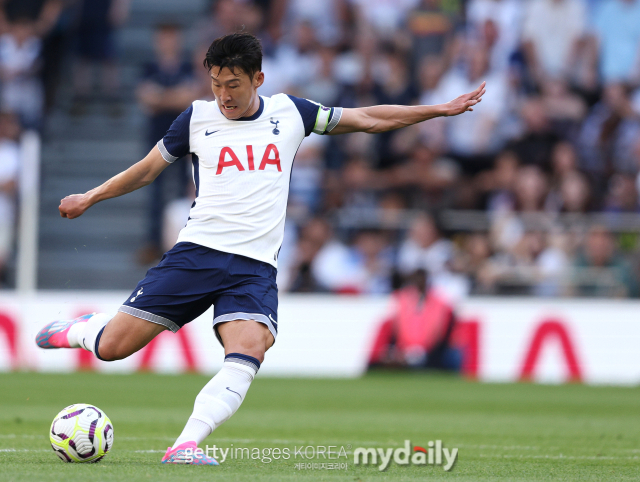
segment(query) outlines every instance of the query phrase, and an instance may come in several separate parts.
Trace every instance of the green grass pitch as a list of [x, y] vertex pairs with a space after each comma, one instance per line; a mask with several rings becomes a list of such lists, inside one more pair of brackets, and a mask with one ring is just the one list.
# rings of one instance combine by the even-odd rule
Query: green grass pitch
[[[334, 480], [354, 481], [446, 479], [471, 481], [494, 480], [640, 480], [640, 392], [639, 388], [589, 387], [577, 385], [549, 386], [522, 384], [478, 384], [454, 377], [417, 373], [385, 373], [374, 373], [357, 380], [257, 378], [239, 412], [205, 441], [211, 445], [259, 448], [329, 445], [359, 447], [400, 447], [406, 438], [423, 447], [431, 440], [441, 439], [446, 447], [460, 449], [457, 463], [449, 473], [438, 466], [401, 466], [393, 464], [383, 473], [376, 466], [354, 465], [350, 454], [347, 470], [295, 469], [293, 459], [264, 463], [257, 460], [228, 460], [220, 466], [164, 466], [159, 463], [165, 448], [173, 442], [190, 413], [194, 397], [210, 377], [195, 375], [130, 375], [9, 373], [0, 375], [0, 481], [259, 481]], [[106, 411], [115, 427], [114, 449], [98, 464], [64, 464], [55, 456], [48, 442], [48, 427], [58, 411], [71, 403], [92, 403]]]

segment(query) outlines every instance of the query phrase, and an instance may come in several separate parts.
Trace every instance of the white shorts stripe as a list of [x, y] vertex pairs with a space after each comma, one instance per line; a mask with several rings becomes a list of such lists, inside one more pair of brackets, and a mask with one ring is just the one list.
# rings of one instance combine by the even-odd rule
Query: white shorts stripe
[[213, 320], [213, 326], [216, 336], [222, 345], [222, 341], [216, 329], [215, 328], [217, 324], [237, 320], [252, 320], [266, 325], [274, 338], [274, 343], [277, 336], [277, 330], [273, 323], [268, 317], [263, 314], [252, 313], [234, 312], [236, 313], [231, 313], [220, 315]]
[[157, 324], [161, 325], [166, 327], [174, 333], [175, 333], [181, 328], [176, 323], [168, 319], [158, 315], [126, 305], [122, 305], [118, 310], [120, 312], [126, 313], [135, 317]]

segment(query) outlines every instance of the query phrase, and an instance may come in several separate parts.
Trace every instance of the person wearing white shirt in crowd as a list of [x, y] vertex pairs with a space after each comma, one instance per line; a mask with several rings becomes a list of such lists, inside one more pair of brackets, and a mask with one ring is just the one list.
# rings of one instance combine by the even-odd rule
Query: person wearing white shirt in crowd
[[33, 22], [26, 19], [19, 19], [12, 23], [8, 32], [0, 37], [0, 77], [2, 81], [0, 89], [0, 101], [2, 109], [15, 112], [19, 115], [23, 124], [30, 127], [38, 127], [41, 120], [44, 98], [40, 79], [36, 76], [41, 48], [41, 41], [35, 34]]
[[523, 15], [523, 2], [519, 0], [470, 0], [467, 9], [467, 21], [475, 41], [484, 40], [486, 24], [491, 23], [497, 31], [497, 36], [491, 52], [491, 68], [500, 70], [505, 69], [508, 65], [510, 57], [519, 47]]
[[0, 115], [0, 288], [3, 284], [4, 272], [7, 261], [12, 251], [15, 223], [15, 200], [20, 160], [20, 149], [16, 141], [19, 131], [19, 127], [14, 115], [5, 113]]
[[507, 109], [508, 84], [504, 73], [490, 68], [489, 64], [488, 51], [484, 46], [470, 43], [465, 47], [465, 65], [463, 69], [453, 69], [441, 79], [437, 92], [433, 93], [432, 101], [438, 102], [455, 92], [465, 89], [481, 81], [486, 81], [492, 88], [483, 99], [483, 103], [477, 108], [474, 116], [444, 118], [446, 124], [446, 135], [449, 151], [454, 155], [463, 159], [463, 168], [470, 168], [474, 170], [472, 158], [479, 156], [488, 156], [497, 153], [503, 142], [498, 126]]
[[523, 29], [523, 42], [528, 63], [537, 81], [541, 82], [548, 78], [557, 78], [569, 80], [573, 72], [571, 70], [575, 63], [580, 49], [580, 43], [584, 37], [586, 26], [586, 6], [582, 0], [531, 0], [526, 11]]

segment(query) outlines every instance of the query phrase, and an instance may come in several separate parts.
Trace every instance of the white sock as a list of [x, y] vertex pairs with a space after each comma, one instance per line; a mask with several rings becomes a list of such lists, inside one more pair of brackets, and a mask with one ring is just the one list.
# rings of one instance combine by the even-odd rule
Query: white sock
[[212, 433], [211, 427], [206, 423], [197, 419], [190, 417], [181, 434], [172, 447], [176, 447], [185, 442], [194, 441], [199, 445], [206, 437]]
[[114, 316], [102, 313], [99, 313], [92, 316], [88, 321], [74, 324], [69, 330], [67, 334], [67, 338], [71, 347], [82, 348], [95, 354], [95, 344], [97, 336], [106, 325]]
[[241, 404], [261, 364], [255, 358], [240, 354], [230, 354], [225, 357], [223, 367], [201, 391], [196, 398], [193, 412], [181, 434], [172, 447], [194, 440], [198, 445], [214, 430], [231, 417], [237, 410]]

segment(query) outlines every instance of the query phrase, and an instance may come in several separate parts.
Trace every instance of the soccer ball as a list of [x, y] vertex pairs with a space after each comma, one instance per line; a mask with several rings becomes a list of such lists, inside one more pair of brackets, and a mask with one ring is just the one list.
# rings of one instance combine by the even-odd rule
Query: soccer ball
[[96, 462], [103, 458], [113, 446], [114, 431], [112, 423], [103, 411], [93, 405], [83, 404], [74, 404], [63, 409], [53, 420], [50, 432], [50, 441], [53, 449], [61, 460], [65, 462]]

